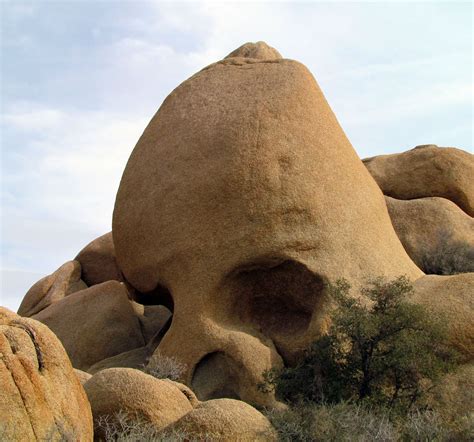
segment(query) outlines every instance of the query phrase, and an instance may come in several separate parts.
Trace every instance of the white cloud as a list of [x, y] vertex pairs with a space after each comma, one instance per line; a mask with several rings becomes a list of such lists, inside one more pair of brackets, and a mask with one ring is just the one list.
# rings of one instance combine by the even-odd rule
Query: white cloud
[[[32, 132], [26, 144], [22, 146], [18, 169], [3, 171], [3, 179], [8, 188], [14, 189], [15, 200], [25, 208], [34, 212], [39, 210], [46, 216], [52, 216], [67, 222], [78, 220], [95, 228], [110, 229], [111, 215], [116, 192], [123, 169], [132, 150], [148, 121], [149, 117], [140, 116], [130, 117], [99, 112], [68, 112], [56, 109], [43, 109], [36, 105], [31, 105], [32, 111], [7, 113], [3, 120], [11, 130]], [[10, 193], [10, 205], [13, 197]]]

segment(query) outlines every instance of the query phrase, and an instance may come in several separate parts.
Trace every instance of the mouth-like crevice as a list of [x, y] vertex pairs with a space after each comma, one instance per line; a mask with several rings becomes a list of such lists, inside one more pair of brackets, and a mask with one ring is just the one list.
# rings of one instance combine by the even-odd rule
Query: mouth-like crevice
[[135, 289], [129, 291], [129, 295], [134, 302], [144, 305], [143, 314], [139, 316], [139, 320], [142, 333], [147, 346], [153, 350], [158, 346], [170, 328], [173, 320], [174, 308], [174, 301], [171, 291], [163, 285], [158, 284], [153, 291], [145, 292], [140, 292]]
[[169, 309], [173, 314], [174, 308], [174, 302], [173, 297], [169, 289], [163, 285], [158, 284], [153, 291], [145, 292], [141, 292], [135, 291], [131, 293], [133, 300], [141, 304], [146, 305], [162, 305]]
[[252, 323], [264, 333], [270, 336], [292, 336], [299, 335], [305, 332], [309, 326], [315, 311], [322, 311], [323, 295], [325, 285], [322, 277], [309, 270], [304, 264], [291, 260], [287, 260], [275, 265], [273, 261], [270, 266], [250, 263], [230, 277], [230, 289], [233, 300], [233, 309], [243, 323]]
[[238, 370], [234, 361], [223, 352], [217, 351], [206, 355], [201, 359], [195, 367], [191, 384], [192, 388], [199, 400], [203, 401], [212, 399], [225, 398], [240, 399], [239, 392], [239, 381]]

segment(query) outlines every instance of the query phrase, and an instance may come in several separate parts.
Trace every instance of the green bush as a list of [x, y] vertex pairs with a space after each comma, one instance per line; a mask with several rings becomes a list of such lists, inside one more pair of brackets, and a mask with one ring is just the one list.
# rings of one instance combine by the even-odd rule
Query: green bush
[[418, 404], [435, 380], [456, 366], [456, 356], [444, 341], [445, 331], [441, 321], [435, 318], [422, 307], [408, 302], [407, 298], [413, 290], [407, 278], [401, 277], [389, 282], [380, 278], [373, 280], [368, 287], [361, 290], [361, 296], [356, 298], [349, 295], [350, 285], [342, 279], [327, 289], [335, 307], [331, 315], [331, 324], [328, 334], [312, 344], [298, 365], [286, 368], [282, 372], [270, 371], [264, 373], [265, 383], [259, 387], [265, 390], [274, 388], [281, 399], [293, 404], [303, 401], [317, 403], [334, 403], [350, 400], [386, 407], [405, 413]]

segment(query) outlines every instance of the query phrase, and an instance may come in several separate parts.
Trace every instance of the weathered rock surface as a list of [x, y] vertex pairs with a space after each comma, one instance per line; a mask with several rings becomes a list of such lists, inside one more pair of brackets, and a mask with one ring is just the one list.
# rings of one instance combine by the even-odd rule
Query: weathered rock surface
[[129, 415], [131, 419], [138, 418], [153, 430], [158, 431], [173, 423], [193, 409], [187, 397], [176, 387], [167, 382], [155, 378], [138, 370], [123, 368], [110, 368], [95, 374], [84, 386], [91, 405], [93, 416], [96, 421], [102, 416], [108, 416], [112, 418], [119, 412], [123, 412]]
[[196, 407], [200, 402], [197, 398], [194, 392], [187, 386], [186, 385], [179, 382], [168, 379], [164, 378], [166, 379], [161, 379], [164, 381], [169, 383], [180, 390], [188, 399], [192, 407]]
[[18, 314], [22, 316], [28, 317], [32, 316], [54, 303], [61, 300], [71, 294], [87, 288], [87, 286], [81, 279], [81, 266], [79, 262], [74, 260], [65, 263], [52, 274], [43, 278], [32, 286], [25, 296], [18, 310]]
[[80, 381], [81, 385], [84, 385], [92, 376], [90, 373], [77, 369], [74, 368], [74, 372], [79, 381]]
[[[142, 135], [130, 158], [122, 178], [114, 209], [113, 234], [118, 265], [131, 285], [150, 299], [168, 293], [174, 303], [173, 323], [158, 347], [163, 355], [176, 357], [188, 366], [186, 384], [199, 387], [195, 394], [202, 400], [229, 395], [255, 403], [270, 405], [271, 399], [255, 390], [264, 370], [281, 365], [283, 359], [290, 360], [325, 330], [324, 282], [344, 277], [356, 288], [372, 275], [421, 277], [422, 273], [408, 257], [393, 229], [382, 193], [356, 154], [310, 72], [300, 63], [270, 55], [258, 44], [241, 47], [228, 58], [205, 68], [175, 89], [167, 98]], [[206, 379], [214, 385], [205, 387]]]
[[139, 369], [145, 367], [153, 353], [153, 349], [150, 349], [150, 347], [144, 346], [104, 359], [94, 364], [88, 368], [88, 373], [93, 374], [105, 369], [116, 367]]
[[88, 286], [99, 284], [111, 280], [123, 281], [122, 273], [117, 265], [112, 235], [112, 231], [94, 240], [81, 250], [75, 259], [82, 265], [82, 278]]
[[[146, 342], [148, 343], [165, 327], [172, 316], [172, 314], [169, 309], [162, 305], [146, 305], [136, 310], [141, 324], [143, 334]], [[134, 305], [138, 305], [135, 302]]]
[[244, 402], [231, 399], [217, 399], [199, 403], [194, 409], [183, 417], [177, 422], [168, 428], [183, 432], [190, 437], [194, 437], [200, 440], [239, 441], [268, 441], [277, 440], [276, 433], [267, 418], [251, 406]]
[[474, 156], [467, 152], [454, 148], [443, 148], [433, 145], [417, 146], [413, 149], [399, 154], [381, 155], [363, 160], [365, 165], [380, 187], [385, 195], [399, 199], [410, 199], [426, 197], [441, 197], [451, 200], [469, 215], [474, 217], [474, 188], [472, 181], [474, 174]]
[[91, 409], [83, 388], [76, 376], [65, 351], [58, 339], [46, 326], [34, 320], [23, 318], [4, 308], [0, 308], [0, 439], [6, 441], [22, 440], [27, 441], [50, 441], [71, 440], [92, 441], [93, 431]]
[[395, 230], [406, 251], [415, 263], [421, 268], [427, 253], [433, 252], [441, 241], [448, 236], [450, 241], [458, 241], [474, 247], [474, 219], [468, 215], [452, 202], [444, 198], [434, 197], [429, 197], [410, 200], [402, 200], [386, 197], [387, 206]]
[[145, 345], [138, 318], [128, 298], [128, 293], [124, 285], [116, 281], [110, 281], [90, 287], [51, 305], [34, 316], [34, 318], [45, 324], [57, 335], [67, 352], [74, 367], [84, 371], [97, 362], [110, 357]]
[[473, 295], [474, 279], [474, 273], [467, 273], [449, 276], [427, 275], [415, 281], [414, 286], [415, 293], [412, 301], [425, 306], [436, 314], [442, 313], [448, 326], [449, 340], [454, 347], [462, 354], [465, 362], [474, 361], [474, 299]]
[[282, 59], [281, 55], [275, 48], [271, 47], [264, 42], [260, 41], [256, 43], [246, 43], [230, 53], [225, 59], [234, 58], [246, 58], [264, 60], [271, 60]]

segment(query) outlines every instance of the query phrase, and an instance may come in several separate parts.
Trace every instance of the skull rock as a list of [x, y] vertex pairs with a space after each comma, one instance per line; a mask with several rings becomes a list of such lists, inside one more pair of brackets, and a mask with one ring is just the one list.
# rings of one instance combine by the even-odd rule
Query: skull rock
[[126, 166], [116, 199], [113, 221], [113, 235], [118, 263], [129, 283], [140, 292], [156, 300], [172, 297], [174, 309], [173, 323], [158, 347], [162, 354], [176, 357], [188, 366], [185, 381], [193, 387], [199, 398], [234, 397], [264, 405], [274, 400], [256, 389], [263, 371], [289, 361], [326, 329], [324, 283], [343, 277], [356, 287], [375, 274], [393, 278], [403, 273], [414, 279], [422, 275], [403, 249], [392, 227], [382, 193], [354, 151], [311, 73], [301, 63], [276, 57], [274, 50], [268, 49], [269, 58], [265, 58], [261, 42], [254, 50], [247, 44], [243, 50], [202, 70], [176, 88], [166, 99], [143, 133]]

